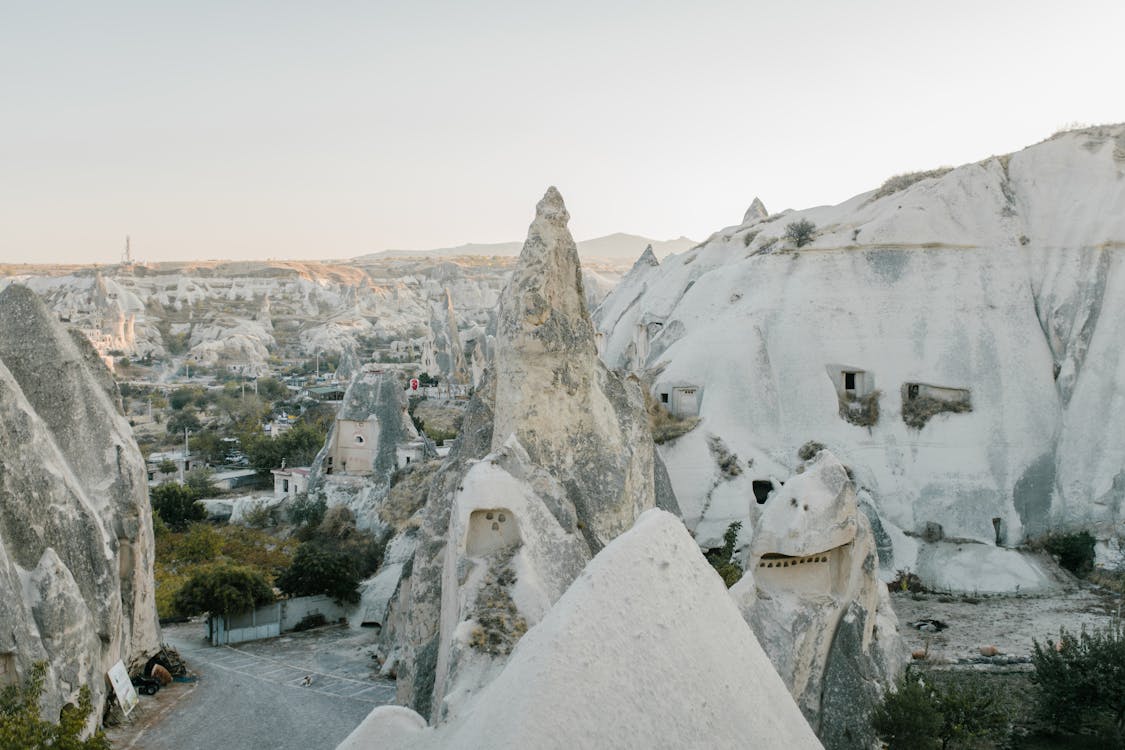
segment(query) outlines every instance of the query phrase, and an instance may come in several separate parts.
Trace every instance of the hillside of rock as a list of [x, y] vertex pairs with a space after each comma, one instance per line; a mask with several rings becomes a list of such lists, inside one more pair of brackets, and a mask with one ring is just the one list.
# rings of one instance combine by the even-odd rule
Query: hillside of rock
[[[861, 507], [870, 512], [885, 569], [916, 567], [945, 578], [943, 585], [971, 590], [977, 582], [948, 575], [950, 555], [966, 552], [988, 561], [994, 590], [1048, 587], [1047, 575], [1008, 548], [1055, 528], [1095, 527], [1103, 538], [1125, 519], [1125, 435], [1115, 419], [1125, 408], [1125, 124], [1066, 132], [1018, 152], [951, 169], [901, 176], [838, 205], [769, 215], [758, 201], [741, 224], [721, 229], [702, 245], [659, 262], [643, 257], [594, 313], [604, 358], [609, 366], [628, 368], [647, 377], [653, 395], [685, 415], [703, 418], [693, 431], [660, 447], [687, 521], [704, 546], [715, 546], [729, 522], [747, 519], [753, 484], [792, 473], [797, 448], [812, 439], [827, 445], [855, 475]], [[738, 476], [725, 478], [710, 449], [712, 436], [721, 439], [743, 468]], [[942, 536], [965, 548], [941, 544]]]

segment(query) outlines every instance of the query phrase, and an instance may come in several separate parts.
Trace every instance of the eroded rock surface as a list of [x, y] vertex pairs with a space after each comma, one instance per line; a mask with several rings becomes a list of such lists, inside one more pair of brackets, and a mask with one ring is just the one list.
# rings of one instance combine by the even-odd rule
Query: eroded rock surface
[[136, 668], [159, 648], [152, 568], [154, 550], [145, 465], [121, 410], [116, 385], [88, 342], [68, 334], [32, 291], [14, 284], [0, 293], [0, 623], [0, 658], [8, 658], [21, 676], [38, 660], [49, 663], [43, 715], [57, 718], [60, 706], [74, 699], [81, 684], [90, 686], [98, 718], [106, 699], [105, 672], [119, 659]]
[[[653, 445], [639, 384], [608, 371], [598, 359], [575, 244], [567, 228], [568, 214], [559, 192], [551, 187], [540, 202], [515, 271], [500, 300], [493, 361], [466, 410], [456, 447], [429, 483], [425, 504], [416, 516], [417, 548], [394, 602], [388, 608], [390, 652], [398, 658], [399, 700], [437, 721], [457, 715], [468, 696], [493, 679], [506, 662], [510, 645], [542, 618], [590, 558], [657, 502]], [[662, 505], [675, 507], [667, 482], [661, 482]]]
[[885, 586], [878, 578], [878, 555], [870, 524], [857, 505], [855, 487], [844, 466], [828, 451], [822, 449], [808, 460], [796, 475], [750, 509], [754, 532], [745, 558], [747, 574], [730, 591], [805, 716], [828, 748], [853, 748], [873, 744], [869, 712], [901, 670], [901, 651], [896, 618]]

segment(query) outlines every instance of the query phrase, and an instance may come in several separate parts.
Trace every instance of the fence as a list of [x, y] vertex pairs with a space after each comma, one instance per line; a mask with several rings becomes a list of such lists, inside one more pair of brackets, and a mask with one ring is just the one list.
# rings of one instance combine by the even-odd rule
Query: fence
[[216, 615], [209, 617], [206, 622], [206, 638], [213, 645], [228, 645], [278, 636], [283, 632], [292, 629], [307, 616], [321, 613], [329, 623], [346, 617], [348, 611], [327, 596], [318, 595], [283, 600], [249, 611], [227, 617]]

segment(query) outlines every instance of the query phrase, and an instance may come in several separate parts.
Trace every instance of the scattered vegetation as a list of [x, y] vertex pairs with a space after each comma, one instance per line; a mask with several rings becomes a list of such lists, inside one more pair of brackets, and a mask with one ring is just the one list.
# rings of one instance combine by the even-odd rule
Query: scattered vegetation
[[708, 437], [709, 449], [717, 464], [723, 477], [728, 478], [733, 478], [742, 474], [742, 469], [737, 454], [731, 453], [721, 438], [714, 435]]
[[186, 615], [192, 615], [205, 613], [227, 615], [246, 611], [275, 600], [273, 590], [263, 575], [248, 567], [216, 562], [199, 570], [176, 592], [173, 601], [174, 610]]
[[826, 449], [825, 444], [815, 441], [809, 441], [800, 447], [797, 454], [799, 459], [803, 461], [808, 461], [813, 459], [821, 451]]
[[880, 411], [879, 406], [880, 390], [876, 389], [861, 397], [855, 397], [843, 394], [839, 395], [839, 416], [851, 424], [863, 427], [872, 427], [878, 422]]
[[100, 728], [87, 738], [82, 739], [87, 721], [94, 711], [89, 687], [84, 685], [79, 689], [78, 705], [68, 704], [63, 707], [57, 724], [43, 720], [40, 711], [40, 701], [43, 693], [47, 666], [45, 662], [36, 662], [22, 684], [8, 685], [0, 692], [0, 748], [18, 748], [25, 750], [107, 750], [112, 746]]
[[515, 645], [527, 630], [527, 623], [519, 613], [511, 597], [510, 590], [517, 579], [511, 563], [515, 548], [499, 553], [491, 560], [489, 570], [477, 595], [473, 616], [477, 624], [471, 632], [469, 643], [472, 648], [491, 655], [505, 655], [510, 653]]
[[757, 236], [760, 234], [760, 230], [750, 230], [743, 235], [744, 247], [749, 247]]
[[927, 591], [920, 577], [906, 568], [906, 569], [897, 569], [895, 578], [888, 583], [888, 589], [893, 592], [898, 591], [898, 592], [923, 593]]
[[908, 750], [991, 747], [1006, 740], [1010, 732], [1010, 716], [1014, 708], [1011, 701], [993, 684], [951, 673], [940, 676], [931, 674], [924, 678], [908, 669], [894, 692], [889, 692], [873, 714], [874, 728], [889, 750]]
[[784, 237], [798, 248], [802, 247], [810, 243], [814, 239], [816, 230], [816, 225], [811, 221], [807, 219], [801, 219], [797, 221], [789, 223], [785, 228]]
[[1125, 628], [1120, 620], [1114, 620], [1108, 627], [1089, 633], [1084, 630], [1075, 635], [1062, 628], [1058, 641], [1048, 640], [1045, 645], [1035, 641], [1032, 658], [1035, 671], [1031, 679], [1036, 688], [1036, 710], [1040, 718], [1050, 727], [1064, 732], [1090, 734], [1112, 740], [1116, 747], [1125, 747]]
[[886, 180], [872, 198], [879, 199], [903, 190], [922, 180], [941, 177], [951, 171], [953, 167], [943, 167], [933, 170], [921, 171], [893, 176]]
[[740, 564], [734, 560], [734, 553], [738, 535], [742, 526], [742, 522], [735, 522], [729, 525], [723, 536], [724, 542], [722, 547], [710, 550], [706, 554], [706, 558], [711, 565], [719, 574], [728, 588], [734, 585], [743, 576], [743, 570]]
[[921, 430], [931, 417], [944, 412], [953, 413], [966, 413], [972, 411], [971, 401], [967, 398], [960, 400], [948, 400], [919, 395], [914, 398], [904, 398], [902, 406], [902, 419], [911, 428]]

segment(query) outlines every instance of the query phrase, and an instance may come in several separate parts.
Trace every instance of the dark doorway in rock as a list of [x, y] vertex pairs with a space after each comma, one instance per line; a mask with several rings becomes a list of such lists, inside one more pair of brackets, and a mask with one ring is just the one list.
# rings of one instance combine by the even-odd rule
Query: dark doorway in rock
[[752, 490], [757, 504], [764, 504], [773, 488], [773, 484], [768, 480], [752, 480]]

